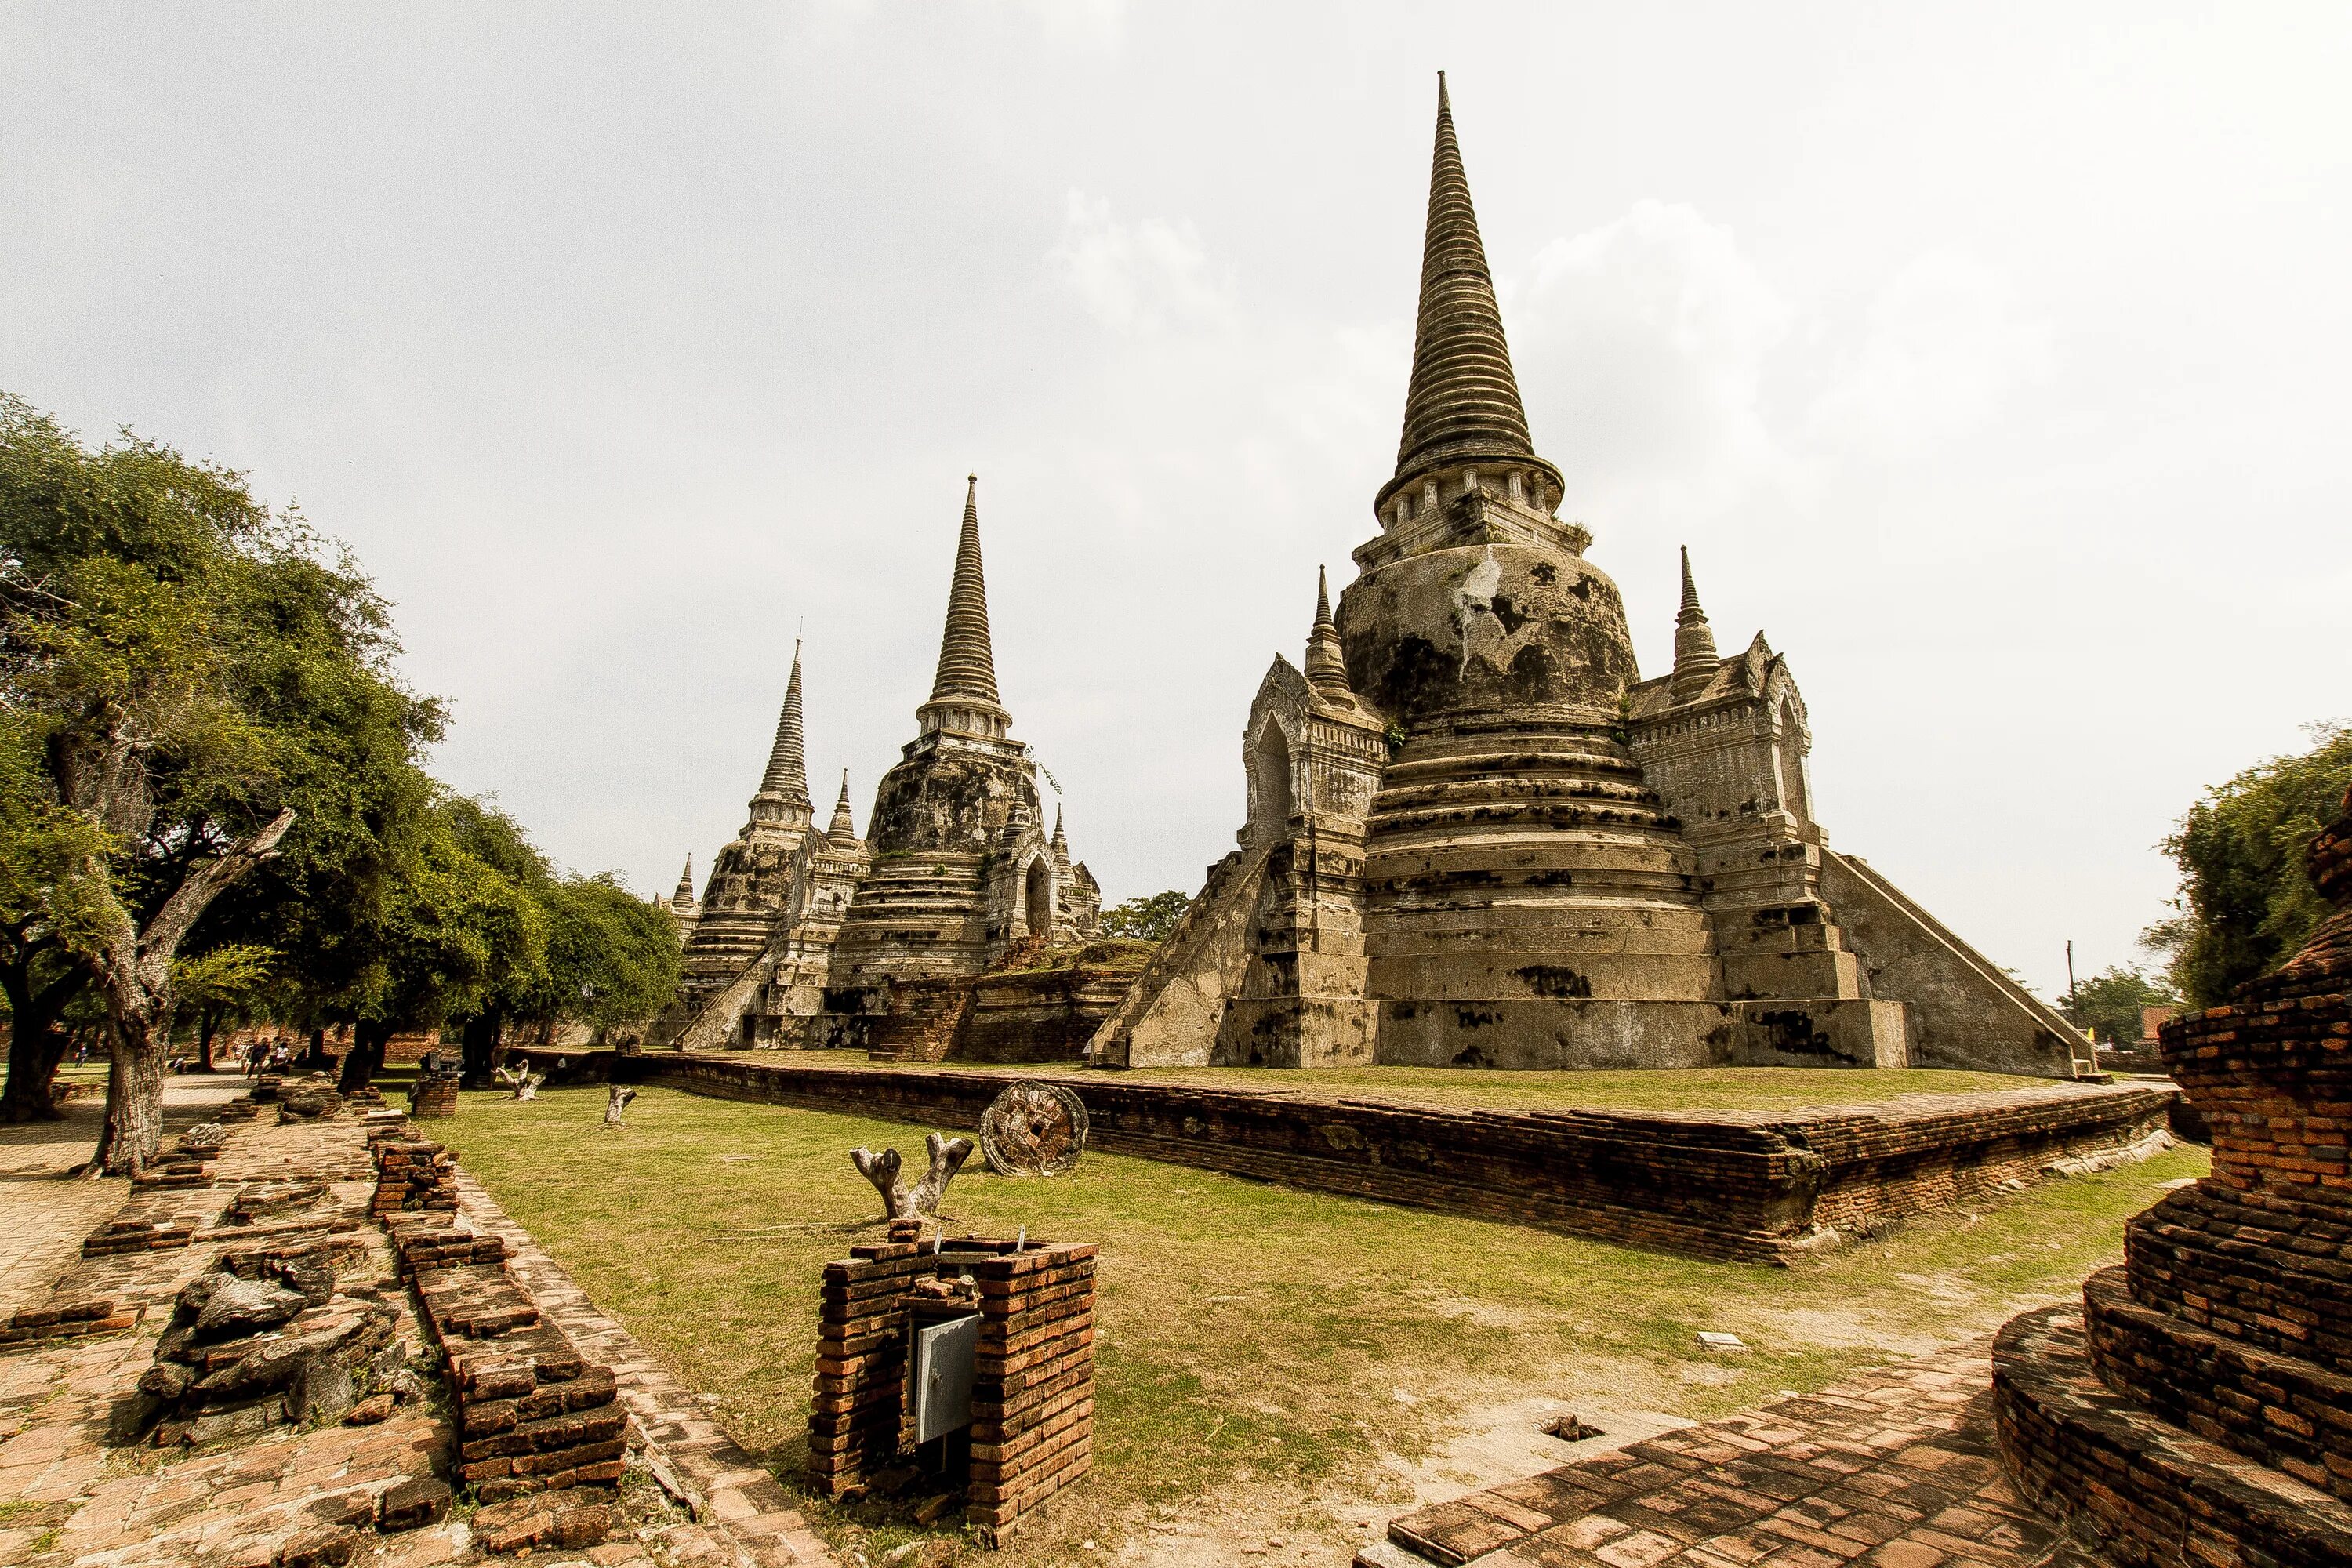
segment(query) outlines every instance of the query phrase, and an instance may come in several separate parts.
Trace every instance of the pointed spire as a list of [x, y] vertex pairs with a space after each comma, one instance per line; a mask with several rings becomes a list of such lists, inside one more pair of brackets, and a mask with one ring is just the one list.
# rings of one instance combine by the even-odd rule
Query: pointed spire
[[1687, 546], [1681, 548], [1682, 595], [1676, 626], [1675, 664], [1669, 685], [1669, 695], [1677, 701], [1686, 700], [1703, 689], [1713, 678], [1721, 663], [1707, 618], [1701, 607], [1691, 570]]
[[1051, 844], [1057, 852], [1066, 853], [1066, 840], [1064, 829], [1064, 815], [1062, 805], [1057, 802], [1056, 815], [1054, 827], [1051, 837]]
[[1343, 694], [1353, 697], [1345, 665], [1344, 647], [1330, 613], [1327, 574], [1318, 565], [1318, 588], [1315, 619], [1307, 644], [1304, 671], [1311, 686], [1327, 694]]
[[856, 842], [856, 834], [849, 793], [848, 772], [845, 768], [839, 795], [836, 802], [827, 834], [827, 838], [839, 846]]
[[786, 696], [761, 791], [805, 806], [809, 804], [805, 770], [801, 643], [796, 639]]
[[940, 653], [931, 701], [980, 701], [993, 705], [1001, 702], [994, 672], [976, 506], [976, 477], [970, 477]]
[[1560, 482], [1557, 471], [1534, 454], [1455, 134], [1444, 75], [1441, 73], [1414, 355], [1395, 478], [1383, 489], [1379, 501], [1433, 470], [1484, 459], [1533, 465], [1543, 472], [1556, 496]]
[[695, 900], [690, 852], [686, 858], [684, 868], [673, 896], [673, 905], [691, 905]]

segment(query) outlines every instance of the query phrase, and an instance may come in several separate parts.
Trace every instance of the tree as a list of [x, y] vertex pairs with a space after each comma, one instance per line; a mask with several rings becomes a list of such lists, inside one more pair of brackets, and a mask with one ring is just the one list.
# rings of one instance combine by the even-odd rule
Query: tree
[[173, 979], [181, 1004], [198, 1009], [198, 1062], [201, 1071], [215, 1071], [213, 1042], [220, 1025], [233, 1017], [247, 1016], [266, 993], [276, 953], [268, 948], [232, 942], [176, 962]]
[[2169, 955], [2169, 981], [2192, 1007], [2212, 1006], [2296, 951], [2326, 912], [2305, 872], [2305, 852], [2323, 825], [2334, 818], [2352, 777], [2352, 722], [2311, 725], [2314, 748], [2300, 755], [2278, 755], [2242, 772], [2193, 805], [2162, 846], [2181, 871], [2174, 917], [2149, 929], [2143, 940]]
[[131, 436], [95, 451], [16, 397], [0, 397], [0, 708], [8, 714], [35, 816], [79, 836], [49, 873], [34, 873], [37, 909], [20, 934], [86, 971], [106, 1010], [110, 1068], [107, 1119], [95, 1165], [115, 1174], [142, 1170], [160, 1146], [163, 1067], [177, 998], [173, 966], [181, 944], [225, 892], [279, 855], [307, 807], [353, 795], [331, 694], [363, 688], [402, 715], [408, 754], [439, 727], [438, 709], [406, 695], [389, 669], [394, 646], [384, 605], [347, 558], [330, 559], [297, 516], [269, 512], [236, 476]]
[[48, 787], [32, 717], [13, 706], [0, 709], [0, 994], [5, 1001], [12, 1023], [5, 1091], [0, 1094], [0, 1123], [55, 1120], [59, 1114], [50, 1097], [55, 1073], [68, 1047], [67, 1010], [96, 980], [86, 955], [69, 947], [51, 910], [51, 898], [84, 860], [105, 852], [109, 841], [94, 824], [58, 804]]
[[2057, 1009], [2068, 1021], [2093, 1037], [2116, 1044], [2127, 1044], [2142, 1037], [2142, 1007], [2178, 1005], [2179, 996], [2136, 967], [2112, 966], [2103, 973], [2079, 984]]
[[1157, 942], [1171, 937], [1191, 905], [1191, 899], [1180, 890], [1169, 889], [1151, 896], [1129, 899], [1102, 914], [1101, 930], [1104, 935]]
[[571, 1017], [603, 1028], [646, 1020], [671, 997], [678, 982], [679, 962], [675, 926], [667, 909], [640, 901], [610, 873], [550, 882], [538, 894], [548, 916], [545, 979], [512, 998], [510, 1008], [517, 1020], [551, 1023]]

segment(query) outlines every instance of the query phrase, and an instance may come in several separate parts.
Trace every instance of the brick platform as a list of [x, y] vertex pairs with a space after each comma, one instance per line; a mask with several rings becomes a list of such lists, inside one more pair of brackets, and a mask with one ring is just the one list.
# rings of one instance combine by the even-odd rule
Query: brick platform
[[[1784, 1114], [1454, 1110], [1292, 1090], [1203, 1089], [1092, 1074], [1053, 1078], [1078, 1093], [1089, 1113], [1094, 1147], [1327, 1191], [1727, 1259], [1782, 1262], [1894, 1218], [1937, 1210], [2042, 1174], [2058, 1162], [2119, 1150], [2161, 1131], [2177, 1092], [2168, 1085], [2054, 1086], [1994, 1093], [1905, 1096], [1876, 1106]], [[949, 1069], [821, 1068], [692, 1052], [613, 1058], [623, 1076], [699, 1094], [969, 1128], [1007, 1081], [1003, 1075]]]
[[1482, 1568], [1822, 1568], [1854, 1563], [1874, 1568], [2050, 1568], [2074, 1561], [2055, 1528], [2020, 1499], [1996, 1459], [1986, 1345], [1981, 1342], [1894, 1365], [1817, 1394], [1787, 1396], [1722, 1421], [1691, 1427], [1402, 1517], [1355, 1558], [1357, 1568], [1424, 1568], [1470, 1563]]

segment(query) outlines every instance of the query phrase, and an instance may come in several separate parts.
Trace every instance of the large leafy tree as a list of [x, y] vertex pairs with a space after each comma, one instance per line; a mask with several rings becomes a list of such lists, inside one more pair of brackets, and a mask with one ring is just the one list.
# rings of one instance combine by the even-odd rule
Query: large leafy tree
[[[178, 997], [174, 967], [181, 944], [225, 891], [278, 858], [343, 862], [364, 772], [414, 772], [417, 751], [440, 730], [438, 708], [404, 691], [390, 670], [394, 647], [386, 607], [351, 562], [326, 552], [296, 516], [270, 512], [237, 476], [131, 436], [95, 450], [16, 398], [0, 399], [0, 746], [1, 925], [18, 915], [0, 971], [23, 959], [27, 1001], [79, 970], [106, 1009], [111, 1072], [98, 1164], [114, 1173], [143, 1169], [160, 1145], [163, 1068]], [[13, 1081], [20, 1063], [12, 1054], [9, 1105], [28, 1105], [36, 1096]], [[341, 722], [356, 710], [378, 716], [354, 734]]]
[[2273, 757], [2243, 771], [2192, 806], [2163, 846], [2180, 869], [2176, 916], [2150, 929], [2144, 940], [2169, 955], [2169, 978], [2191, 1006], [2211, 1006], [2297, 951], [2326, 912], [2305, 871], [2305, 853], [2323, 825], [2334, 819], [2352, 779], [2352, 722], [2312, 726], [2314, 746], [2304, 753]]
[[1103, 913], [1100, 927], [1105, 935], [1157, 942], [1171, 935], [1190, 907], [1191, 899], [1179, 889], [1169, 889], [1157, 894], [1129, 899]]

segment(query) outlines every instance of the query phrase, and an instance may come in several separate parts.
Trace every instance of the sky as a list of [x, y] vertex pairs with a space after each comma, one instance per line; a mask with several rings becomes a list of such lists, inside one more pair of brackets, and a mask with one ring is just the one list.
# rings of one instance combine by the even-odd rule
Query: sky
[[122, 426], [233, 468], [352, 549], [397, 609], [405, 679], [452, 706], [438, 774], [512, 811], [561, 864], [661, 892], [738, 831], [767, 753], [795, 638], [804, 639], [809, 769], [822, 815], [845, 767], [860, 826], [930, 686], [967, 472], [977, 472], [1000, 686], [1109, 900], [1197, 884], [1244, 821], [1241, 725], [1272, 657], [1301, 658], [1319, 563], [1343, 586], [1396, 461], [1439, 68], [1444, 68], [1534, 437], [1624, 596], [1644, 672], [1670, 666], [1680, 544], [1727, 652], [1763, 629], [1806, 695], [1815, 811], [1829, 834], [2039, 989], [2130, 962], [2175, 885], [2159, 841], [2201, 791], [2351, 711], [2352, 377], [2352, 6], [1995, 5], [816, 4], [790, 5], [5, 4], [0, 4], [0, 384], [98, 440]]

